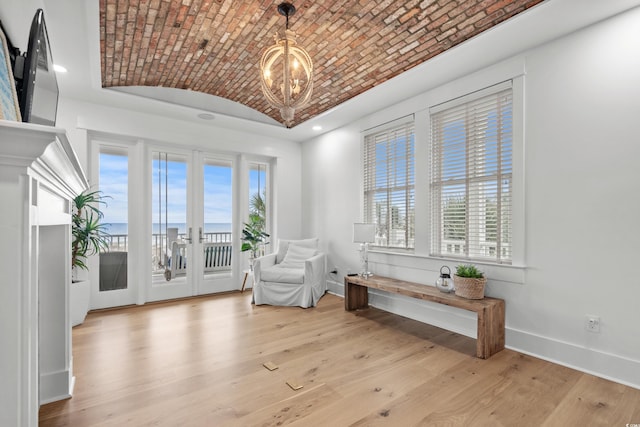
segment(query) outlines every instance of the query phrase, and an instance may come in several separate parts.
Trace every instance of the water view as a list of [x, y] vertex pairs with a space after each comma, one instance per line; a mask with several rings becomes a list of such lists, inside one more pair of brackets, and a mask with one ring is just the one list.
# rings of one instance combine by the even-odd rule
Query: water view
[[[152, 234], [166, 234], [166, 228], [178, 228], [178, 234], [186, 234], [186, 223], [169, 223], [166, 227], [163, 223], [161, 228], [159, 223], [154, 223], [152, 227]], [[229, 223], [204, 223], [204, 233], [214, 233], [231, 232], [232, 225]], [[128, 223], [109, 223], [105, 225], [106, 232], [111, 235], [128, 235]]]

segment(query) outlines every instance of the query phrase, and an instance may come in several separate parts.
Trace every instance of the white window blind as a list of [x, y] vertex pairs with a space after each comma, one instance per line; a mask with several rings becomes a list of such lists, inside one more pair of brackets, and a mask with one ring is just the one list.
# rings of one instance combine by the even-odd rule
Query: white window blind
[[415, 189], [414, 170], [414, 125], [413, 121], [365, 136], [363, 157], [364, 183], [364, 222], [376, 224], [376, 239], [375, 246], [391, 248], [414, 248], [414, 193]]
[[512, 145], [513, 125], [511, 84], [503, 84], [434, 108], [431, 112], [432, 167], [430, 184], [432, 213], [432, 255], [458, 257], [471, 260], [490, 261], [501, 263], [512, 263]]

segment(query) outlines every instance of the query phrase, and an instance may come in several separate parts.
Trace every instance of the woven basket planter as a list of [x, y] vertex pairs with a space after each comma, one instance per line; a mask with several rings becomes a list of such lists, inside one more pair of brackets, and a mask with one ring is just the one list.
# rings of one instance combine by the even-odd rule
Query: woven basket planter
[[454, 282], [455, 294], [458, 296], [469, 299], [483, 299], [486, 282], [486, 278], [471, 278], [461, 277], [454, 274]]

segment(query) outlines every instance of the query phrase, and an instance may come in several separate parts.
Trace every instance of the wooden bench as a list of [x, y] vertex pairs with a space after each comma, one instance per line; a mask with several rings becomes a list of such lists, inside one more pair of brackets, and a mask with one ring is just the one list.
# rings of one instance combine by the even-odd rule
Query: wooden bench
[[477, 314], [477, 337], [476, 354], [478, 358], [486, 359], [505, 348], [505, 302], [501, 299], [486, 297], [481, 300], [471, 300], [438, 291], [435, 287], [378, 276], [374, 276], [367, 278], [356, 276], [348, 276], [344, 278], [345, 290], [345, 310], [351, 311], [368, 307], [368, 287], [384, 291], [404, 295], [410, 297], [442, 304], [474, 312]]

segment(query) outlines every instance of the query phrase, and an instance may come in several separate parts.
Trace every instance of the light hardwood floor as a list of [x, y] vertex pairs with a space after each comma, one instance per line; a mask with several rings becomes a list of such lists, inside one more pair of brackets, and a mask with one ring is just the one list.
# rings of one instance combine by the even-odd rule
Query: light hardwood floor
[[[221, 295], [88, 314], [85, 323], [73, 329], [75, 392], [71, 399], [42, 406], [40, 413], [40, 426], [287, 426], [417, 426], [622, 426], [640, 422], [640, 391], [506, 349], [487, 360], [475, 359], [475, 340], [373, 308], [356, 312], [345, 312], [342, 298], [326, 294], [316, 308], [307, 309], [250, 305], [250, 293]], [[270, 360], [279, 367], [271, 372], [262, 366]], [[304, 386], [297, 391], [290, 389], [287, 380]]]

